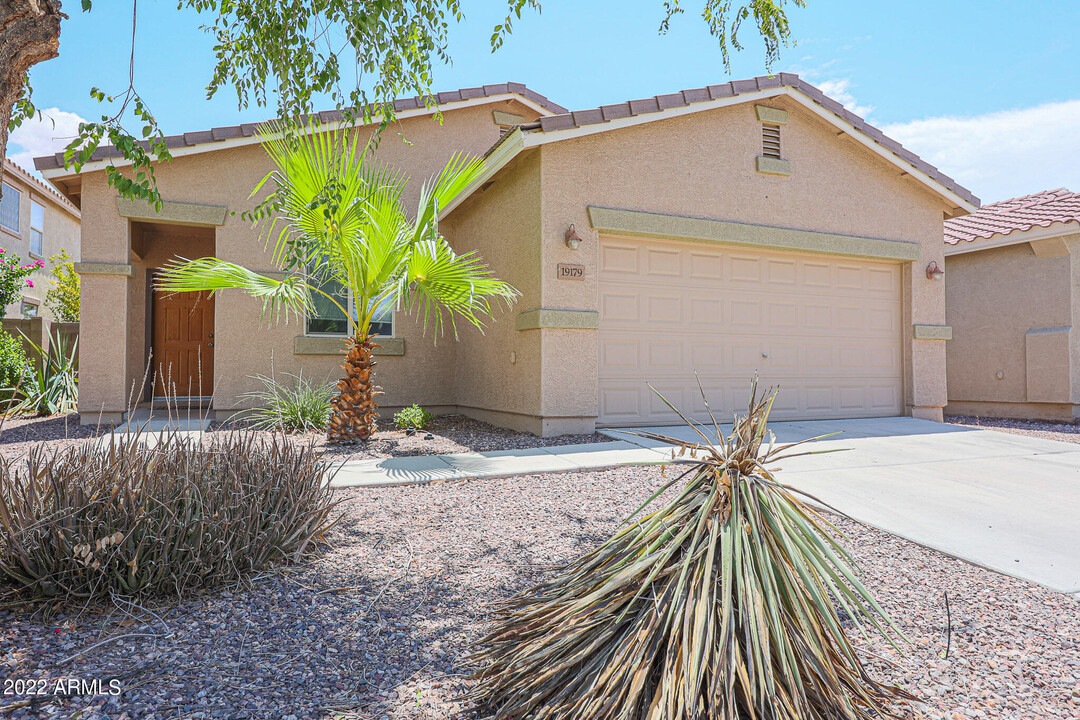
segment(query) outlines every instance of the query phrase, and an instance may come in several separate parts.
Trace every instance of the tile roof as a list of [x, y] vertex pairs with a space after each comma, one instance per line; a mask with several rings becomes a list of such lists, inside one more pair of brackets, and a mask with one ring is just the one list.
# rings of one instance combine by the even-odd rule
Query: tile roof
[[[508, 82], [479, 87], [465, 88], [453, 91], [433, 93], [430, 97], [438, 105], [506, 94], [518, 94], [554, 113], [564, 113], [568, 110], [520, 83]], [[203, 131], [189, 132], [178, 135], [165, 136], [166, 145], [171, 149], [225, 141], [229, 139], [254, 136], [261, 123], [245, 123], [237, 125], [225, 126]], [[35, 168], [41, 171], [64, 167], [64, 152], [59, 152], [54, 155], [34, 158]], [[424, 97], [418, 96], [395, 100], [394, 105], [395, 112], [424, 108]], [[322, 122], [334, 122], [342, 119], [342, 112], [338, 110], [318, 112], [311, 117], [316, 117]], [[116, 156], [115, 146], [103, 146], [93, 152], [91, 160], [100, 160]]]
[[33, 176], [25, 169], [5, 156], [3, 164], [3, 171], [0, 176], [7, 172], [11, 172], [21, 180], [32, 185], [40, 191], [47, 194], [50, 198], [66, 210], [76, 217], [80, 217], [80, 210], [72, 204], [71, 201], [59, 193], [53, 188]]
[[764, 76], [693, 89], [581, 111], [567, 112], [543, 117], [537, 122], [520, 126], [524, 132], [546, 132], [609, 122], [616, 119], [647, 114], [773, 88], [788, 87], [799, 92], [846, 122], [904, 162], [925, 174], [941, 185], [973, 205], [978, 206], [981, 202], [971, 192], [927, 162], [842, 105], [793, 73], [779, 73], [772, 76]]
[[988, 239], [998, 235], [1007, 235], [1015, 231], [1026, 231], [1038, 226], [1044, 228], [1056, 223], [1080, 223], [1080, 193], [1074, 193], [1065, 188], [1059, 188], [986, 205], [975, 213], [944, 221], [944, 242], [949, 245], [956, 245], [962, 241], [971, 242], [977, 239]]

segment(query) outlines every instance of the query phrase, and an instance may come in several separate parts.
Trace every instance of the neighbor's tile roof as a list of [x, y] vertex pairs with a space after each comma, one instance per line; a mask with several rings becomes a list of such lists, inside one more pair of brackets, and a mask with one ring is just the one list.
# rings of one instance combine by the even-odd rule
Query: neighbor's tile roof
[[3, 173], [0, 173], [0, 177], [5, 173], [11, 173], [24, 182], [32, 185], [40, 191], [45, 193], [54, 201], [77, 218], [80, 217], [80, 211], [67, 198], [60, 194], [53, 188], [47, 185], [40, 180], [34, 177], [22, 167], [5, 156], [3, 164]]
[[[507, 94], [518, 94], [554, 113], [564, 113], [568, 110], [520, 83], [509, 82], [435, 93], [431, 97], [437, 105]], [[252, 137], [262, 123], [245, 123], [164, 137], [167, 147], [171, 149], [223, 141], [240, 137]], [[55, 169], [64, 166], [64, 152], [59, 152], [54, 155], [34, 158], [35, 167], [39, 170]], [[424, 97], [418, 96], [395, 100], [394, 105], [395, 112], [424, 108]], [[334, 122], [342, 119], [342, 112], [338, 110], [318, 112], [310, 117], [316, 117], [322, 122]], [[91, 159], [98, 160], [116, 156], [115, 146], [106, 146], [96, 149]]]
[[1065, 188], [1059, 188], [986, 205], [975, 213], [944, 221], [944, 243], [955, 246], [961, 241], [970, 242], [980, 239], [988, 239], [997, 235], [1007, 235], [1015, 231], [1027, 231], [1036, 226], [1047, 227], [1056, 223], [1080, 223], [1080, 193], [1074, 193]]
[[978, 206], [981, 202], [970, 191], [845, 107], [793, 73], [780, 73], [773, 76], [763, 76], [667, 94], [586, 110], [569, 112], [543, 117], [537, 122], [521, 126], [523, 130], [531, 132], [546, 132], [609, 122], [616, 119], [661, 112], [668, 109], [785, 86], [794, 89], [853, 126], [857, 130], [901, 159], [973, 205]]

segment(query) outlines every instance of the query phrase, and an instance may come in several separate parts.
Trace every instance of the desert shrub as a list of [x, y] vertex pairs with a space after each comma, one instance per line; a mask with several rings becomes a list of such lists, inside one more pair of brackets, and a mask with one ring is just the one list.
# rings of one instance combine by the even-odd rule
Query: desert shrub
[[27, 359], [21, 341], [5, 331], [0, 330], [0, 388], [13, 388], [20, 383], [27, 370]]
[[81, 282], [71, 257], [67, 253], [65, 249], [61, 249], [60, 253], [49, 258], [52, 265], [50, 272], [49, 288], [46, 295], [45, 303], [53, 312], [58, 321], [65, 322], [78, 322], [80, 317], [80, 306]]
[[35, 359], [27, 365], [27, 369], [18, 386], [19, 399], [9, 411], [14, 415], [55, 415], [77, 411], [78, 383], [77, 336], [70, 345], [59, 333], [47, 353], [33, 341], [27, 340], [34, 350]]
[[254, 399], [258, 406], [248, 414], [253, 427], [291, 432], [325, 431], [331, 412], [331, 401], [336, 394], [332, 385], [312, 382], [304, 378], [302, 371], [296, 375], [285, 373], [293, 381], [288, 384], [263, 375], [255, 376], [264, 386], [262, 390], [245, 393], [242, 397]]
[[117, 436], [103, 443], [87, 443], [52, 453], [39, 446], [17, 465], [0, 461], [0, 573], [31, 596], [41, 598], [89, 598], [116, 594], [183, 594], [190, 589], [234, 581], [247, 572], [299, 557], [329, 530], [334, 500], [314, 451], [280, 438], [269, 439], [235, 431], [202, 443], [179, 435], [162, 435], [154, 448], [134, 436]]
[[394, 422], [396, 427], [400, 429], [412, 429], [419, 430], [423, 429], [430, 423], [434, 416], [415, 403], [410, 406], [402, 409], [394, 415]]

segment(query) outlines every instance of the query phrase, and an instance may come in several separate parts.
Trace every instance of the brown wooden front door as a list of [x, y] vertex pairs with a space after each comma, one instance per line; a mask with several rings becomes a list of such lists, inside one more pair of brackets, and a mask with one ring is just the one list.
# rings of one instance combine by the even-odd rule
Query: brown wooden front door
[[154, 396], [205, 397], [212, 395], [214, 369], [214, 299], [209, 292], [166, 292], [155, 289], [153, 293], [153, 327], [152, 350], [155, 378]]

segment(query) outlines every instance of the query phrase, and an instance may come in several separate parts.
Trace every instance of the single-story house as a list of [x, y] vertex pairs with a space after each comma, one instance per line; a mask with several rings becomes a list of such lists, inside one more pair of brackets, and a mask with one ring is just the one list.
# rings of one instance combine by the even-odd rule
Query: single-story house
[[70, 201], [34, 177], [13, 161], [5, 157], [0, 175], [2, 179], [2, 192], [0, 196], [0, 246], [8, 257], [15, 254], [22, 265], [43, 261], [43, 267], [28, 278], [34, 285], [23, 288], [20, 299], [4, 308], [4, 317], [14, 319], [44, 318], [46, 324], [56, 319], [44, 302], [49, 286], [48, 282], [50, 266], [49, 258], [65, 250], [74, 261], [80, 260], [80, 212]]
[[[516, 307], [500, 313], [483, 334], [470, 328], [455, 338], [425, 336], [421, 324], [400, 312], [387, 316], [377, 372], [386, 410], [417, 402], [436, 412], [459, 412], [493, 423], [545, 435], [590, 431], [595, 427], [666, 423], [676, 418], [646, 384], [697, 417], [705, 417], [695, 373], [719, 414], [744, 407], [751, 375], [781, 386], [775, 419], [811, 419], [901, 415], [940, 420], [945, 402], [945, 286], [926, 271], [944, 263], [941, 222], [976, 210], [979, 201], [967, 190], [796, 75], [780, 73], [571, 113], [515, 82], [437, 94], [441, 124], [419, 98], [396, 102], [398, 121], [386, 130], [375, 155], [414, 178], [406, 202], [412, 205], [421, 183], [458, 150], [486, 156], [487, 172], [459, 201], [441, 211], [440, 229], [459, 251], [477, 250], [497, 275], [522, 291]], [[275, 325], [260, 323], [260, 303], [235, 291], [198, 301], [155, 294], [153, 272], [171, 257], [215, 256], [272, 271], [259, 234], [238, 213], [253, 206], [248, 193], [271, 167], [250, 124], [171, 136], [173, 162], [157, 168], [163, 211], [118, 198], [105, 181], [106, 148], [76, 175], [57, 157], [40, 158], [36, 167], [83, 211], [83, 351], [80, 406], [85, 422], [121, 419], [131, 397], [151, 397], [162, 389], [140, 386], [149, 358], [178, 357], [170, 377], [222, 418], [252, 405], [244, 393], [259, 387], [254, 375], [288, 372], [333, 379], [339, 371], [342, 327], [325, 318]], [[179, 335], [169, 336], [169, 314], [190, 318]], [[332, 127], [341, 118], [332, 112], [320, 117]]]
[[987, 205], [975, 213], [943, 223], [947, 275], [946, 292], [947, 321], [954, 335], [947, 347], [948, 387], [947, 412], [954, 414], [1060, 420], [1080, 419], [1080, 335], [1073, 330], [1080, 325], [1080, 194], [1061, 188]]

